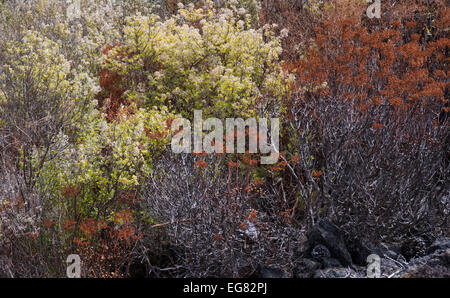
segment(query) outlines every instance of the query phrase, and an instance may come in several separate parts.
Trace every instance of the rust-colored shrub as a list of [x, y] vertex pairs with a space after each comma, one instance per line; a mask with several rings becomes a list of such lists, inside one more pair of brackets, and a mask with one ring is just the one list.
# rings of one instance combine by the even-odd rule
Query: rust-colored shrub
[[[299, 219], [313, 225], [320, 217], [331, 217], [346, 227], [345, 231], [375, 238], [385, 237], [396, 238], [415, 230], [444, 233], [448, 220], [442, 212], [446, 207], [438, 202], [448, 189], [444, 182], [448, 174], [448, 121], [446, 116], [448, 108], [448, 86], [447, 71], [449, 41], [448, 36], [448, 9], [444, 1], [414, 1], [402, 4], [383, 2], [382, 18], [369, 19], [365, 13], [367, 4], [341, 0], [320, 7], [317, 13], [306, 13], [292, 14], [292, 5], [282, 1], [266, 1], [263, 7], [263, 21], [270, 21], [277, 18], [273, 11], [281, 11], [284, 25], [290, 29], [290, 37], [285, 44], [284, 68], [296, 75], [296, 82], [291, 86], [292, 96], [286, 101], [288, 122], [282, 139], [286, 148], [294, 155], [299, 156], [298, 163], [282, 172], [287, 197]], [[306, 25], [301, 18], [304, 14], [310, 17]], [[303, 25], [309, 29], [297, 32]], [[300, 3], [297, 9], [306, 9]]]
[[73, 240], [80, 257], [83, 261], [83, 270], [82, 274], [86, 277], [98, 277], [102, 278], [111, 277], [121, 277], [130, 276], [129, 267], [132, 263], [133, 257], [133, 248], [138, 240], [139, 241], [143, 236], [137, 232], [134, 226], [134, 221], [131, 209], [126, 209], [115, 214], [113, 220], [108, 222], [91, 218], [87, 218], [81, 221], [79, 225], [79, 236]]
[[[126, 105], [126, 101], [124, 100], [122, 96], [125, 91], [123, 84], [124, 77], [111, 70], [106, 68], [101, 68], [99, 75], [99, 82], [102, 89], [100, 93], [95, 96], [98, 101], [99, 108], [102, 108], [106, 114], [109, 121], [111, 121], [116, 118], [120, 108], [122, 105]], [[107, 55], [110, 51], [117, 47], [120, 47], [120, 43], [115, 45], [109, 45], [105, 47], [102, 51], [102, 55]], [[118, 55], [121, 55], [120, 51]]]

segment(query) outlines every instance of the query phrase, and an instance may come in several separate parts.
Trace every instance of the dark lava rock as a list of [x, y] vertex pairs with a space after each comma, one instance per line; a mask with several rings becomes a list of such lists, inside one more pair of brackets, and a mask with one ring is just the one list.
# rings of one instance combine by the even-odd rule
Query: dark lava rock
[[341, 263], [336, 259], [332, 258], [324, 258], [322, 262], [324, 268], [337, 268], [342, 267]]
[[297, 266], [295, 270], [295, 277], [298, 278], [309, 278], [313, 277], [315, 271], [321, 268], [321, 263], [318, 262], [314, 260], [306, 258], [304, 258], [299, 261]]
[[416, 237], [411, 237], [406, 240], [402, 245], [401, 247], [402, 255], [408, 260], [412, 259], [412, 258], [424, 256], [426, 253], [426, 248], [427, 246], [425, 241], [423, 238], [415, 236]]
[[445, 250], [443, 249], [439, 249], [435, 251], [431, 254], [421, 257], [410, 260], [410, 264], [422, 264], [437, 265], [448, 266], [450, 269], [450, 248]]
[[342, 267], [341, 263], [340, 263], [337, 259], [329, 257], [331, 256], [330, 252], [326, 246], [320, 244], [315, 246], [311, 252], [311, 256], [316, 260], [320, 262], [323, 266], [323, 268], [338, 267]]
[[320, 245], [316, 245], [311, 252], [311, 256], [315, 259], [321, 261], [326, 258], [330, 258], [331, 255], [329, 250], [328, 249], [328, 248], [323, 245], [319, 244]]
[[427, 250], [427, 254], [431, 254], [435, 252], [437, 250], [445, 250], [450, 248], [450, 238], [446, 237], [442, 237], [444, 238], [439, 238], [434, 241]]
[[325, 219], [318, 222], [311, 230], [308, 234], [309, 251], [310, 255], [315, 246], [322, 245], [326, 247], [329, 251], [331, 257], [336, 259], [344, 266], [349, 266], [352, 264], [352, 260], [351, 256], [346, 247], [342, 231], [335, 225], [329, 221], [329, 220]]
[[372, 254], [378, 255], [382, 258], [387, 257], [397, 260], [397, 259], [401, 258], [401, 245], [394, 244], [378, 243], [380, 244], [367, 243], [357, 238], [347, 244], [347, 248], [350, 253], [354, 264], [360, 266], [367, 266], [367, 257]]
[[446, 249], [439, 249], [435, 251], [431, 254], [421, 257], [412, 259], [408, 265], [408, 267], [403, 273], [403, 277], [438, 278], [450, 278], [450, 248]]
[[363, 266], [367, 265], [367, 257], [371, 254], [373, 254], [375, 250], [369, 245], [366, 244], [358, 238], [356, 238], [347, 245], [348, 250], [351, 255], [352, 260], [354, 264], [361, 266]]

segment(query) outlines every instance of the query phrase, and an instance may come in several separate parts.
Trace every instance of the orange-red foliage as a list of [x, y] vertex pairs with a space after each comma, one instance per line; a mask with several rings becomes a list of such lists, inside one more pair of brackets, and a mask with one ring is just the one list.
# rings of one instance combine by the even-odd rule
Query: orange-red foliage
[[[104, 109], [107, 116], [108, 121], [111, 121], [115, 119], [121, 106], [126, 104], [125, 100], [122, 97], [123, 93], [126, 91], [123, 86], [123, 76], [120, 75], [106, 68], [100, 70], [99, 76], [99, 80], [102, 91], [101, 93], [97, 94], [96, 98], [98, 101], [99, 107]], [[109, 45], [105, 47], [102, 51], [102, 55], [107, 55], [113, 49], [122, 45], [117, 44], [115, 45]], [[122, 55], [120, 51], [118, 56]]]
[[[86, 218], [79, 223], [79, 237], [74, 237], [73, 241], [78, 249], [81, 256], [84, 261], [87, 275], [95, 277], [119, 277], [125, 275], [131, 260], [132, 248], [139, 239], [143, 238], [142, 234], [138, 234], [134, 226], [133, 215], [131, 209], [126, 209], [119, 212], [115, 213], [113, 221], [107, 222], [103, 220], [97, 220], [93, 218]], [[67, 221], [64, 225], [64, 229], [72, 229], [76, 226], [76, 221]]]
[[[442, 1], [435, 1], [433, 6], [417, 1], [404, 5], [397, 4], [391, 7], [383, 3], [384, 13], [381, 19], [369, 19], [364, 12], [365, 6], [349, 8], [337, 0], [336, 9], [328, 10], [317, 16], [312, 29], [313, 44], [304, 48], [304, 59], [299, 58], [289, 59], [284, 64], [285, 69], [294, 72], [298, 79], [295, 88], [320, 86], [326, 81], [327, 87], [314, 90], [296, 89], [307, 97], [311, 94], [338, 97], [344, 100], [351, 100], [364, 111], [371, 105], [387, 103], [400, 110], [420, 109], [422, 105], [430, 105], [434, 108], [441, 108], [449, 100], [444, 97], [448, 87], [447, 76], [448, 50], [450, 43], [447, 35], [449, 20], [449, 10]], [[290, 38], [296, 38], [295, 28], [290, 28], [294, 33]], [[298, 43], [302, 40], [291, 40], [291, 43]], [[285, 20], [288, 25], [296, 22]], [[294, 56], [286, 53], [286, 59]], [[292, 51], [288, 46], [285, 51]]]

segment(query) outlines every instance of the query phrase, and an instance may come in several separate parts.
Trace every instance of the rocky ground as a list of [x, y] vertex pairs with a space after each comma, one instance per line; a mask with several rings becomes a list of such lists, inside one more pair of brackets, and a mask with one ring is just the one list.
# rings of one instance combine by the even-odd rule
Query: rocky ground
[[[427, 245], [425, 241], [419, 237], [412, 237], [399, 244], [380, 243], [376, 244], [367, 243], [357, 240], [350, 243], [346, 242], [342, 232], [338, 227], [326, 220], [322, 220], [307, 235], [307, 239], [301, 256], [294, 272], [288, 272], [276, 267], [261, 265], [254, 276], [264, 278], [281, 278], [285, 277], [306, 278], [368, 278], [368, 273], [375, 277], [390, 278], [423, 277], [450, 278], [450, 238], [444, 237], [436, 239], [431, 245]], [[379, 268], [376, 263], [379, 262]]]

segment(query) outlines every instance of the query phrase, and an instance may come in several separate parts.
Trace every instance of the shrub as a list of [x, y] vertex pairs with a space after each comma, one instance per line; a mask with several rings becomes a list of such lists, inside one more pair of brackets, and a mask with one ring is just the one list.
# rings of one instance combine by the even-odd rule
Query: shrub
[[290, 223], [290, 212], [280, 212], [279, 207], [283, 205], [283, 198], [275, 195], [263, 189], [263, 181], [257, 176], [255, 163], [249, 162], [257, 157], [243, 155], [234, 161], [224, 156], [200, 154], [196, 155], [181, 154], [176, 156], [165, 156], [155, 165], [156, 172], [146, 184], [143, 193], [142, 207], [148, 212], [150, 216], [160, 223], [154, 227], [166, 233], [166, 238], [175, 254], [173, 261], [167, 268], [153, 266], [153, 272], [174, 277], [250, 277], [260, 265], [274, 265], [291, 272], [296, 263], [296, 257], [303, 239], [302, 231]]
[[[445, 180], [449, 170], [446, 154], [448, 150], [448, 121], [441, 113], [447, 109], [448, 85], [445, 74], [445, 57], [448, 50], [448, 40], [444, 35], [447, 8], [440, 2], [431, 7], [416, 5], [416, 13], [411, 13], [401, 6], [388, 9], [383, 18], [379, 20], [362, 17], [365, 6], [357, 8], [362, 14], [349, 15], [356, 9], [347, 7], [343, 0], [338, 7], [319, 14], [313, 31], [314, 40], [311, 46], [305, 47], [303, 57], [286, 63], [284, 67], [297, 74], [297, 82], [292, 85], [293, 95], [288, 103], [288, 115], [292, 129], [285, 133], [291, 136], [288, 147], [290, 152], [300, 155], [300, 162], [293, 176], [290, 170], [286, 172], [286, 184], [292, 183], [291, 198], [294, 206], [303, 206], [300, 214], [312, 225], [318, 218], [330, 216], [342, 225], [349, 234], [377, 239], [402, 237], [410, 233], [444, 233], [448, 221], [444, 215], [446, 206], [441, 204], [439, 198], [446, 194]], [[389, 14], [400, 18], [388, 18]]]
[[43, 206], [48, 203], [44, 197], [39, 196], [39, 188], [46, 187], [39, 184], [43, 168], [58, 154], [59, 144], [57, 140], [61, 134], [76, 136], [86, 119], [85, 113], [89, 113], [93, 106], [92, 98], [96, 88], [95, 84], [88, 74], [76, 71], [61, 53], [61, 46], [35, 31], [26, 31], [20, 39], [14, 39], [0, 46], [6, 50], [1, 52], [0, 79], [0, 129], [2, 137], [0, 142], [1, 174], [1, 192], [2, 200], [9, 201], [8, 205], [16, 204], [17, 209], [7, 215], [2, 214], [2, 220], [7, 233], [11, 233], [16, 236], [36, 232], [43, 213]]
[[118, 121], [108, 123], [98, 115], [93, 115], [83, 132], [74, 144], [64, 144], [64, 149], [59, 157], [46, 164], [43, 170], [41, 185], [55, 185], [55, 191], [54, 198], [61, 198], [58, 194], [65, 188], [75, 185], [79, 190], [80, 194], [77, 198], [79, 211], [86, 216], [103, 217], [107, 216], [108, 204], [113, 205], [121, 192], [135, 191], [143, 179], [150, 174], [152, 158], [162, 151], [167, 143], [169, 135], [166, 129], [165, 119], [169, 119], [169, 115], [163, 111], [153, 111], [149, 113], [139, 110], [132, 114], [128, 111], [123, 110]]
[[[164, 109], [143, 111], [131, 106], [124, 108], [118, 107], [118, 118], [113, 122], [105, 122], [105, 116], [97, 110], [94, 96], [99, 90], [95, 77], [100, 67], [97, 61], [105, 42], [115, 42], [121, 27], [117, 14], [106, 20], [94, 18], [93, 13], [106, 18], [107, 8], [100, 8], [102, 3], [93, 1], [82, 1], [83, 13], [78, 20], [70, 21], [65, 16], [67, 3], [33, 1], [29, 3], [9, 3], [1, 6], [0, 43], [0, 133], [1, 180], [0, 197], [1, 207], [0, 246], [12, 263], [14, 270], [7, 274], [15, 276], [65, 276], [65, 256], [80, 249], [75, 240], [83, 236], [82, 224], [92, 218], [110, 223], [115, 214], [127, 206], [126, 198], [136, 192], [142, 179], [149, 173], [152, 159], [164, 148], [168, 135], [165, 131], [166, 121], [171, 115]], [[121, 240], [112, 254], [117, 256], [117, 266], [121, 266], [118, 249], [122, 249], [122, 255], [126, 259], [128, 246]], [[93, 237], [88, 250], [96, 252], [94, 259], [107, 253], [99, 249]], [[85, 274], [99, 276], [104, 273], [97, 270], [93, 261]], [[108, 232], [117, 238], [122, 228]], [[74, 223], [72, 229], [65, 229], [67, 222]]]
[[267, 104], [279, 102], [284, 90], [282, 83], [284, 77], [279, 64], [280, 42], [271, 32], [270, 28], [260, 29], [251, 28], [250, 20], [238, 20], [239, 10], [235, 7], [216, 9], [209, 5], [195, 10], [191, 5], [188, 9], [180, 8], [179, 13], [162, 22], [156, 15], [134, 17], [128, 20], [123, 45], [110, 50], [104, 58], [105, 65], [112, 71], [123, 77], [123, 89], [128, 100], [148, 108], [154, 106], [167, 106], [169, 110], [181, 113], [186, 117], [191, 118], [193, 109], [203, 109], [205, 114], [223, 118], [227, 116], [252, 115], [264, 97]]
[[[304, 232], [325, 216], [341, 226], [350, 241], [355, 236], [359, 242], [400, 241], [405, 237], [419, 239], [420, 248], [439, 234], [448, 234], [449, 195], [448, 124], [448, 8], [443, 1], [384, 1], [381, 19], [369, 19], [365, 13], [368, 3], [360, 0], [315, 1], [195, 0], [134, 0], [128, 1], [80, 0], [81, 15], [70, 18], [67, 1], [0, 1], [0, 277], [65, 277], [67, 255], [77, 253], [82, 257], [82, 277], [134, 277], [139, 266], [146, 277], [248, 277], [270, 265], [294, 273], [304, 249]], [[259, 154], [174, 154], [168, 150], [170, 124], [175, 117], [192, 118], [194, 109], [202, 109], [204, 117], [280, 117], [280, 160], [274, 165], [261, 165]]]

